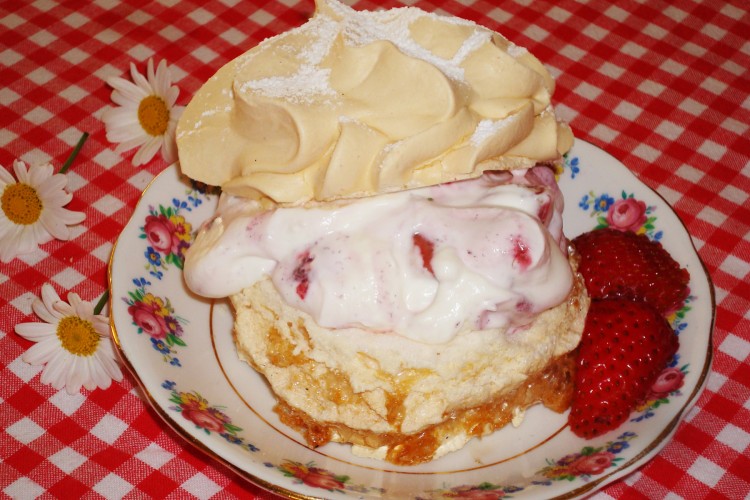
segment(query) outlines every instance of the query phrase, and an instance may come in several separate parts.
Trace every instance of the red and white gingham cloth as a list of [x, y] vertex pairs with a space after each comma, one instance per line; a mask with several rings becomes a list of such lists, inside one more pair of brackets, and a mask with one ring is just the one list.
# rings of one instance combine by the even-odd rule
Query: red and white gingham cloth
[[[181, 93], [178, 104], [183, 104], [223, 64], [265, 38], [302, 23], [313, 11], [313, 0], [164, 0], [149, 2], [138, 0], [0, 0], [0, 165], [9, 170], [14, 159], [60, 166], [84, 131], [92, 134], [69, 174], [69, 188], [75, 196], [68, 208], [85, 212], [87, 217], [70, 242], [50, 242], [37, 251], [0, 267], [0, 496], [17, 497], [217, 497], [271, 498], [195, 449], [167, 428], [139, 396], [130, 377], [106, 390], [86, 391], [72, 397], [39, 383], [39, 369], [21, 362], [21, 354], [31, 345], [13, 332], [15, 323], [35, 321], [30, 305], [47, 281], [64, 297], [70, 290], [93, 302], [104, 293], [110, 251], [146, 184], [167, 165], [159, 159], [140, 169], [112, 151], [99, 117], [111, 98], [105, 79], [114, 75], [126, 77], [131, 60], [144, 72], [146, 58], [167, 59]], [[595, 143], [618, 158], [671, 203], [688, 228], [715, 284], [717, 305], [713, 368], [705, 391], [669, 443], [649, 464], [597, 494], [600, 498], [744, 498], [750, 494], [750, 108], [750, 4], [745, 0], [606, 1], [566, 0], [417, 0], [405, 3], [478, 21], [532, 51], [558, 78], [554, 101], [579, 138]], [[395, 1], [360, 0], [354, 7], [370, 9], [400, 5]]]

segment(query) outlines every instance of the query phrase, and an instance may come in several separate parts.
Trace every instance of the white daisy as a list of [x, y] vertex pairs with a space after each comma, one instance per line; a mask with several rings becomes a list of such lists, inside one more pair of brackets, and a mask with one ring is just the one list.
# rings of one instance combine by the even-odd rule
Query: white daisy
[[131, 162], [137, 166], [149, 162], [160, 148], [162, 155], [166, 162], [171, 163], [176, 160], [175, 128], [184, 108], [175, 104], [180, 88], [171, 85], [172, 77], [165, 61], [161, 61], [154, 72], [153, 59], [149, 59], [147, 65], [147, 73], [145, 77], [137, 71], [134, 63], [130, 65], [132, 82], [119, 77], [108, 78], [107, 83], [114, 89], [110, 97], [117, 106], [103, 111], [102, 119], [105, 125], [108, 141], [119, 144], [115, 150], [118, 154], [134, 148], [139, 147]]
[[104, 389], [110, 387], [111, 380], [122, 381], [122, 372], [116, 360], [109, 332], [109, 320], [106, 316], [95, 313], [92, 303], [84, 301], [75, 293], [68, 293], [68, 303], [60, 299], [50, 284], [43, 284], [41, 298], [34, 301], [32, 308], [36, 315], [47, 323], [23, 323], [15, 325], [15, 331], [23, 337], [37, 343], [22, 355], [23, 361], [33, 365], [46, 365], [39, 380], [44, 384], [50, 384], [57, 390], [65, 388], [69, 394], [77, 394], [82, 386], [91, 391], [97, 387]]
[[24, 162], [17, 160], [14, 163], [15, 178], [6, 168], [0, 168], [0, 185], [1, 199], [0, 222], [0, 261], [9, 262], [18, 255], [34, 251], [38, 246], [54, 239], [66, 240], [70, 238], [69, 226], [83, 222], [85, 213], [67, 210], [63, 207], [72, 199], [72, 195], [65, 190], [68, 178], [62, 173], [53, 174], [53, 167], [49, 164], [28, 168]]

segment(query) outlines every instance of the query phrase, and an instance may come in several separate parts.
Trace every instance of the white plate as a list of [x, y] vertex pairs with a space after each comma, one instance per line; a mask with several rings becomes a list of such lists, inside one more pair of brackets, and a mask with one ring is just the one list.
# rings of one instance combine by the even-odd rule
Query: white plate
[[589, 442], [574, 436], [566, 425], [566, 417], [540, 407], [531, 408], [520, 428], [507, 427], [486, 438], [473, 440], [463, 449], [431, 463], [413, 467], [400, 467], [379, 461], [354, 457], [346, 445], [332, 444], [311, 451], [297, 433], [281, 424], [272, 409], [274, 400], [262, 378], [236, 357], [231, 337], [232, 315], [227, 301], [211, 302], [192, 295], [184, 286], [178, 253], [201, 223], [213, 213], [217, 196], [202, 194], [172, 168], [159, 175], [147, 189], [116, 244], [110, 264], [110, 312], [115, 340], [122, 358], [158, 414], [184, 438], [251, 481], [274, 492], [294, 498], [495, 498], [508, 495], [520, 498], [586, 495], [642, 466], [664, 446], [703, 388], [710, 366], [714, 303], [712, 286], [682, 223], [662, 198], [636, 179], [620, 162], [594, 146], [579, 140], [568, 157], [559, 181], [567, 203], [564, 215], [566, 232], [569, 238], [606, 222], [612, 208], [627, 208], [625, 219], [657, 238], [691, 274], [691, 295], [685, 308], [672, 320], [681, 340], [677, 364], [666, 376], [662, 396], [646, 408], [631, 415], [631, 420], [615, 431]]

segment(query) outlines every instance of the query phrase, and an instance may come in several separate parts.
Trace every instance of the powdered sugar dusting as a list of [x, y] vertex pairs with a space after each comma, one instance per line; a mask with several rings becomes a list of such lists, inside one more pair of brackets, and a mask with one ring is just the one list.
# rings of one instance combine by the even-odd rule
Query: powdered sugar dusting
[[511, 57], [516, 58], [520, 57], [528, 53], [528, 51], [526, 48], [516, 45], [510, 42], [507, 48], [507, 52]]
[[282, 99], [295, 103], [313, 103], [317, 97], [324, 96], [331, 99], [337, 95], [329, 85], [330, 69], [325, 69], [306, 64], [301, 66], [296, 74], [286, 77], [273, 77], [245, 82], [240, 89], [245, 92], [251, 90], [267, 97]]
[[326, 16], [318, 16], [315, 20], [315, 26], [311, 30], [313, 34], [310, 45], [299, 52], [299, 59], [313, 66], [320, 64], [325, 57], [330, 52], [331, 47], [339, 32], [339, 28], [336, 21]]
[[479, 122], [470, 140], [471, 146], [480, 147], [485, 140], [494, 136], [497, 136], [500, 131], [510, 123], [510, 121], [507, 117], [506, 119], [498, 120], [484, 119]]
[[463, 44], [452, 59], [448, 60], [437, 56], [416, 42], [410, 35], [410, 25], [417, 20], [426, 17], [438, 20], [443, 23], [477, 26], [473, 23], [457, 18], [441, 16], [410, 7], [371, 12], [366, 11], [356, 12], [349, 9], [349, 15], [344, 18], [342, 32], [347, 43], [353, 46], [360, 46], [379, 41], [388, 41], [392, 43], [402, 52], [407, 55], [427, 62], [436, 67], [449, 78], [459, 82], [463, 81], [464, 76], [463, 69], [459, 66], [466, 56], [490, 39], [491, 35], [489, 31], [478, 28]]
[[[300, 34], [309, 37], [310, 43], [301, 50], [288, 44], [289, 52], [300, 64], [299, 70], [292, 76], [267, 78], [243, 83], [242, 90], [254, 92], [267, 97], [284, 99], [289, 102], [313, 104], [320, 96], [328, 100], [335, 98], [336, 94], [330, 85], [330, 70], [319, 67], [340, 35], [349, 46], [360, 46], [379, 41], [390, 41], [404, 54], [424, 61], [436, 67], [449, 78], [457, 82], [463, 81], [464, 73], [460, 65], [466, 57], [489, 40], [492, 33], [467, 20], [429, 13], [417, 8], [407, 7], [381, 11], [357, 11], [341, 3], [328, 1], [324, 10], [316, 13], [315, 17], [296, 31]], [[476, 31], [469, 36], [450, 60], [439, 57], [417, 43], [410, 35], [410, 24], [426, 16], [446, 23], [477, 27]], [[283, 39], [279, 48], [277, 36], [277, 47], [284, 51]]]

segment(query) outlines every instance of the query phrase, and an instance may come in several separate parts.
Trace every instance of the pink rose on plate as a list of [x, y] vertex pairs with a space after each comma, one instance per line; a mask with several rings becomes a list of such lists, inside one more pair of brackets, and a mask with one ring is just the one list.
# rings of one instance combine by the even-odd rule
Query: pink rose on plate
[[609, 209], [606, 217], [608, 225], [614, 229], [625, 231], [636, 231], [641, 228], [647, 219], [646, 212], [647, 206], [643, 201], [632, 198], [626, 198], [615, 201]]
[[592, 475], [601, 473], [611, 465], [615, 456], [612, 452], [601, 451], [590, 455], [582, 455], [576, 460], [569, 465], [570, 470], [578, 474]]
[[651, 387], [651, 393], [648, 399], [660, 399], [679, 389], [683, 386], [685, 374], [678, 368], [673, 367], [663, 370]]
[[208, 411], [195, 409], [189, 406], [183, 405], [181, 414], [182, 413], [183, 417], [192, 422], [199, 427], [211, 431], [219, 433], [224, 430], [224, 424], [222, 420]]
[[148, 215], [145, 220], [144, 231], [148, 241], [158, 252], [169, 253], [173, 245], [173, 236], [175, 228], [171, 221], [164, 215]]
[[309, 486], [317, 487], [328, 490], [332, 490], [343, 489], [345, 485], [332, 474], [329, 472], [322, 469], [315, 468], [311, 468], [295, 476]]
[[141, 302], [136, 302], [127, 309], [132, 317], [135, 324], [150, 336], [156, 339], [164, 339], [170, 331], [165, 319], [162, 315], [156, 313], [155, 308], [151, 305]]

